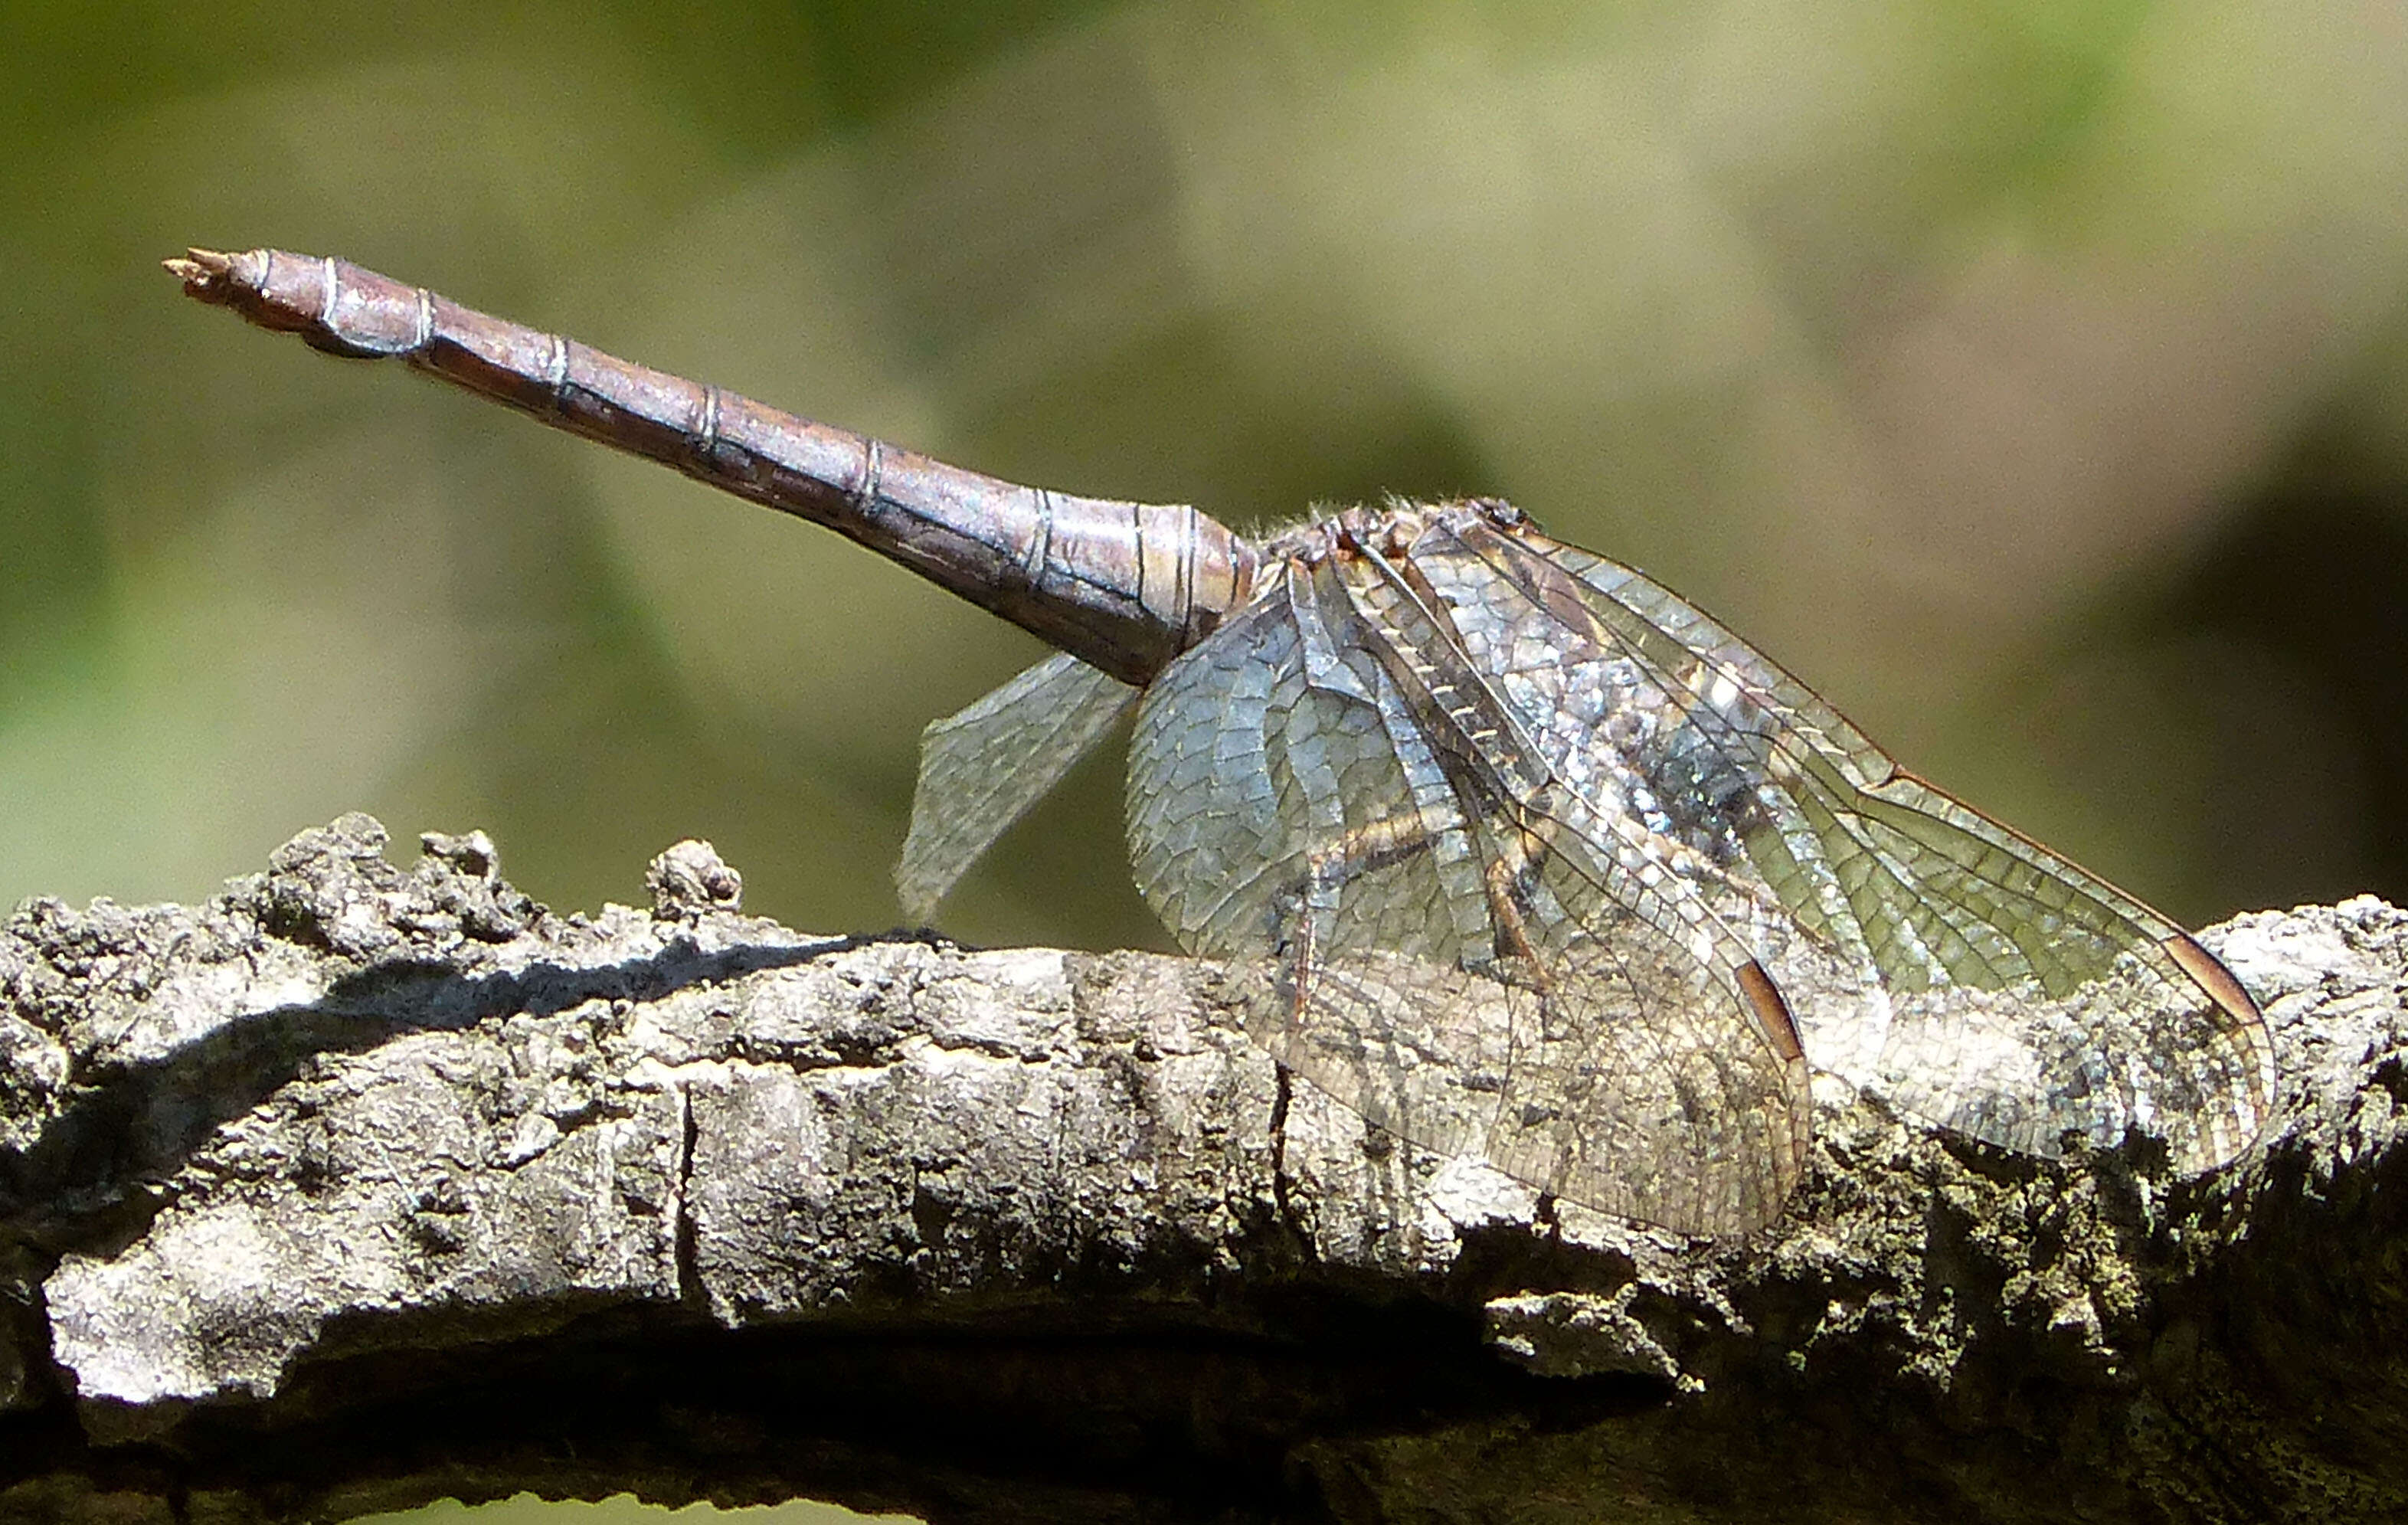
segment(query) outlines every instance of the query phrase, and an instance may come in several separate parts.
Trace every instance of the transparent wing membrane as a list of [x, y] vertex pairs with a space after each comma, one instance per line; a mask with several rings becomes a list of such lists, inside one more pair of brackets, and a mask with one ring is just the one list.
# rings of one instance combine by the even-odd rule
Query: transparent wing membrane
[[1813, 1061], [1915, 1114], [2009, 1148], [2053, 1155], [2066, 1134], [2105, 1146], [2137, 1125], [2166, 1137], [2181, 1168], [2206, 1169], [2229, 1158], [2258, 1132], [2272, 1099], [2273, 1058], [2260, 1016], [2236, 985], [2220, 992], [2190, 975], [2173, 951], [2180, 929], [2131, 897], [1902, 770], [1825, 702], [1713, 621], [1640, 575], [1569, 547], [1475, 529], [1483, 562], [1520, 595], [1528, 617], [1561, 618], [1554, 571], [1577, 580], [1601, 670], [1564, 669], [1566, 687], [1615, 685], [1676, 713], [1692, 762], [1674, 774], [1750, 780], [1731, 871], [1759, 878], [1766, 895], [1813, 933], [1761, 950], [1776, 980], [1854, 992], [1798, 1011]]
[[1727, 942], [1710, 962], [1616, 902], [1612, 892], [1523, 824], [1529, 813], [1448, 722], [1428, 686], [1325, 580], [1300, 573], [1170, 668], [1149, 691], [1131, 746], [1129, 831], [1139, 884], [1184, 945], [1210, 955], [1265, 960], [1275, 974], [1249, 1007], [1248, 1030], [1295, 1072], [1406, 1140], [1439, 1152], [1476, 1152], [1531, 1185], [1613, 1212], [1701, 1233], [1737, 1232], [1770, 1220], [1801, 1169], [1807, 1117], [1803, 1063], [1768, 1040], [1735, 972], [1748, 952]]
[[1137, 699], [1139, 690], [1066, 654], [1057, 654], [1033, 666], [966, 709], [925, 727], [910, 830], [894, 877], [907, 919], [924, 924], [955, 883], [998, 837], [1057, 784], [1068, 770], [1096, 745]]
[[1128, 830], [1139, 885], [1184, 946], [1269, 969], [1248, 1029], [1292, 1071], [1409, 1141], [1440, 1152], [1478, 1152], [1520, 1180], [1602, 1209], [1695, 1232], [1738, 1232], [1770, 1219], [1801, 1173], [1808, 1136], [1807, 1060], [1935, 1122], [2019, 1151], [2056, 1154], [2068, 1137], [2111, 1145], [2136, 1125], [2163, 1135], [2185, 1169], [2216, 1166], [2248, 1144], [2272, 1104], [2272, 1047], [2247, 994], [2175, 927], [2130, 897], [1909, 774], [1797, 680], [1691, 606], [1630, 569], [1539, 536], [1501, 505], [1461, 504], [1354, 513], [1273, 540], [1254, 601], [1173, 663], [1146, 692], [1132, 746]]

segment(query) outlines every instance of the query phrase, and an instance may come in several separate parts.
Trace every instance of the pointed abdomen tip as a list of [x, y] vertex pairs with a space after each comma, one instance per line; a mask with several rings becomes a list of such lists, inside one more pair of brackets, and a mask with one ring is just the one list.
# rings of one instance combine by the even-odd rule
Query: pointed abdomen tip
[[182, 281], [188, 295], [206, 300], [219, 297], [225, 288], [226, 279], [236, 264], [236, 256], [212, 250], [193, 248], [183, 256], [172, 257], [162, 262], [163, 267]]

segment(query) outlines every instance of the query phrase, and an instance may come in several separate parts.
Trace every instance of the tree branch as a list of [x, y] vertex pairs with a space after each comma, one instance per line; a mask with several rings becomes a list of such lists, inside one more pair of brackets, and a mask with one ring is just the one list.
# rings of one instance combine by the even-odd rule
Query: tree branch
[[483, 837], [435, 838], [410, 870], [382, 860], [383, 828], [356, 814], [303, 835], [203, 908], [25, 905], [0, 937], [0, 1206], [8, 1317], [0, 1333], [0, 1517], [288, 1521], [509, 1492], [747, 1503], [809, 1495], [948, 1520], [1348, 1518], [1949, 1519], [2375, 1519], [2408, 1506], [2400, 1133], [2408, 918], [2374, 900], [2243, 917], [2203, 937], [2268, 1005], [2286, 1086], [2266, 1149], [2211, 1179], [2169, 1179], [2148, 1140], [2058, 1167], [1898, 1122], [1842, 1086], [1819, 1086], [1814, 1172], [1777, 1226], [1742, 1243], [1692, 1243], [1555, 1203], [1482, 1166], [1401, 1147], [1278, 1070], [1245, 1041], [1219, 970], [1187, 959], [809, 937], [737, 913], [737, 876], [693, 842], [654, 863], [652, 911], [554, 915], [501, 882]]

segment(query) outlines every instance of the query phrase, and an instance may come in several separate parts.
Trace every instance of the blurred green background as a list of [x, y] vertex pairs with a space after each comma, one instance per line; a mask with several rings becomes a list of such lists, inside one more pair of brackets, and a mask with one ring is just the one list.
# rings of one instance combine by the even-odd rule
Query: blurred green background
[[[748, 875], [752, 906], [813, 930], [885, 928], [918, 732], [1034, 656], [1033, 642], [841, 541], [380, 367], [338, 364], [183, 300], [153, 262], [191, 242], [340, 252], [478, 305], [1003, 475], [1078, 491], [1193, 502], [1243, 525], [1379, 494], [1504, 493], [1557, 534], [1642, 566], [1748, 632], [1922, 771], [2189, 918], [2404, 884], [2399, 811], [2408, 440], [2408, 30], [2397, 7], [2000, 4], [1464, 5], [354, 5], [13, 7], [5, 12], [0, 307], [0, 895], [197, 899], [300, 827], [362, 807], [396, 829], [490, 827], [516, 881], [564, 908], [639, 897], [644, 860], [679, 836], [709, 836]], [[1012, 836], [947, 909], [946, 930], [975, 940], [1162, 944], [1121, 871], [1111, 765]]]
[[[639, 899], [645, 860], [681, 836], [708, 836], [748, 877], [748, 906], [814, 931], [885, 928], [920, 730], [1036, 656], [1034, 643], [846, 543], [382, 367], [339, 364], [184, 300], [154, 262], [193, 243], [337, 252], [473, 304], [1000, 475], [1081, 492], [1195, 503], [1242, 526], [1381, 494], [1502, 493], [1556, 534], [1641, 566], [1724, 616], [1925, 773], [2189, 920], [2365, 890], [2408, 896], [2408, 22], [2398, 7], [2111, 0], [1740, 0], [1727, 4], [251, 4], [0, 7], [0, 905], [26, 895], [197, 899], [301, 827], [366, 808], [396, 830], [490, 828], [515, 882], [563, 909]], [[969, 941], [1165, 945], [1122, 871], [1114, 768], [1098, 764], [1011, 836], [948, 904], [943, 929]]]

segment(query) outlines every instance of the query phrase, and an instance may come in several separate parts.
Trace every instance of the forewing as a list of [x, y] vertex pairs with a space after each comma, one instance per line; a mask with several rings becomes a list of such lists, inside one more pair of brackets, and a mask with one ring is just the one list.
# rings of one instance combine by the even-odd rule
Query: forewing
[[1136, 702], [1138, 690], [1067, 654], [1057, 654], [1031, 667], [954, 715], [930, 724], [923, 733], [921, 763], [910, 830], [894, 877], [907, 919], [924, 924], [965, 871], [1109, 732], [1113, 723]]
[[[1295, 1072], [1406, 1140], [1440, 1152], [1481, 1152], [1515, 1177], [1598, 1208], [1693, 1232], [1735, 1232], [1769, 1221], [1799, 1174], [1806, 1117], [1802, 1063], [1766, 1045], [1746, 993], [1719, 979], [1684, 946], [1608, 903], [1602, 890], [1532, 846], [1475, 760], [1449, 755], [1398, 683], [1326, 577], [1298, 568], [1288, 582], [1174, 663], [1147, 693], [1131, 744], [1129, 831], [1139, 886], [1186, 947], [1278, 971], [1249, 1010], [1249, 1031]], [[1502, 899], [1518, 927], [1503, 936], [1491, 907]]]
[[[2014, 1149], [2052, 1155], [2068, 1132], [2104, 1146], [2138, 1124], [2166, 1138], [2180, 1169], [2203, 1170], [2229, 1160], [2255, 1137], [2272, 1102], [2273, 1058], [2261, 1016], [2236, 981], [2173, 924], [2124, 892], [1907, 773], [1809, 689], [1715, 622], [1639, 573], [1571, 547], [1477, 528], [1462, 544], [1526, 605], [1563, 628], [1563, 655], [1544, 670], [1506, 652], [1496, 656], [1533, 709], [1553, 708], [1613, 749], [1616, 764], [1651, 788], [1662, 827], [1722, 876], [1727, 916], [1749, 928], [1767, 968], [1793, 997], [1813, 1062], [1932, 1120]], [[1651, 726], [1579, 713], [1581, 693], [1612, 695], [1608, 709], [1656, 715]]]

